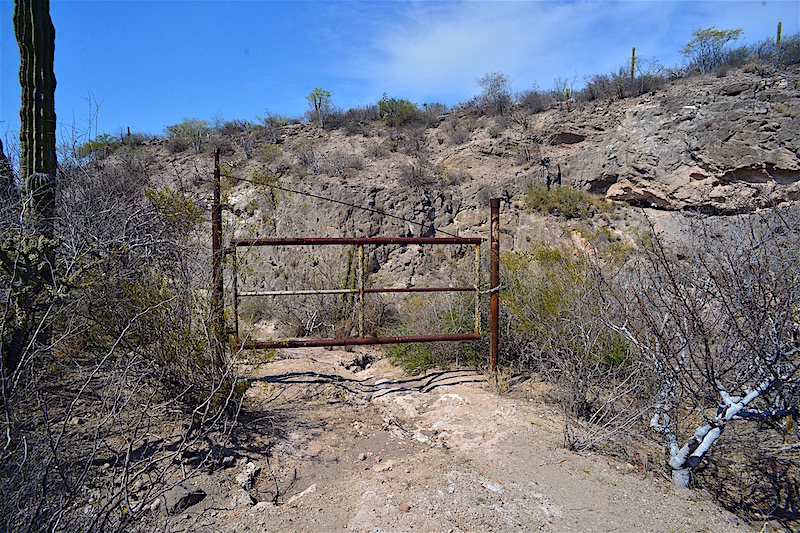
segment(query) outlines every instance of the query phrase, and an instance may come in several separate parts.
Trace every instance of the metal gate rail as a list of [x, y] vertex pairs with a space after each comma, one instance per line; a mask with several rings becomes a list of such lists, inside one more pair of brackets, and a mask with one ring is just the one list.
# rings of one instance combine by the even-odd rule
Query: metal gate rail
[[[480, 246], [483, 239], [479, 237], [316, 237], [309, 238], [296, 237], [287, 238], [233, 238], [226, 252], [233, 255], [234, 272], [233, 283], [234, 344], [237, 348], [252, 349], [342, 346], [447, 341], [481, 340], [479, 320]], [[311, 289], [238, 292], [236, 271], [236, 249], [240, 247], [263, 246], [303, 246], [305, 245], [347, 245], [358, 246], [358, 261], [357, 266], [358, 288], [344, 289]], [[241, 297], [313, 295], [320, 294], [357, 294], [359, 302], [358, 324], [359, 337], [329, 338], [311, 338], [257, 341], [251, 340], [241, 343], [238, 333], [238, 301]], [[475, 309], [474, 332], [467, 334], [444, 334], [376, 337], [364, 335], [364, 298], [365, 294], [388, 293], [418, 293], [420, 292], [475, 292]], [[475, 284], [471, 287], [394, 287], [366, 288], [364, 246], [384, 246], [385, 245], [475, 245]]]
[[[420, 342], [481, 340], [479, 323], [480, 245], [483, 239], [479, 237], [419, 237], [325, 238], [316, 237], [231, 239], [228, 248], [222, 248], [222, 215], [219, 150], [215, 150], [214, 161], [211, 226], [212, 234], [212, 268], [211, 323], [215, 372], [222, 367], [227, 334], [233, 334], [235, 347], [242, 349], [260, 349], [282, 347], [342, 346]], [[237, 278], [236, 248], [255, 246], [289, 246], [294, 245], [358, 245], [358, 289], [335, 289], [251, 292], [238, 293]], [[240, 342], [238, 327], [238, 301], [240, 297], [304, 295], [309, 294], [358, 294], [360, 302], [359, 325], [359, 337], [317, 339], [253, 340]], [[473, 333], [375, 337], [364, 337], [364, 295], [372, 293], [455, 292], [475, 291], [475, 328]], [[399, 245], [449, 245], [475, 245], [475, 283], [473, 287], [400, 287], [366, 288], [365, 283], [364, 246]], [[493, 198], [490, 202], [491, 211], [490, 224], [490, 306], [489, 371], [496, 372], [497, 367], [499, 331], [499, 238], [500, 232], [499, 199]], [[228, 331], [225, 325], [224, 310], [223, 262], [225, 255], [231, 255], [233, 262], [233, 312], [235, 319], [233, 331]]]

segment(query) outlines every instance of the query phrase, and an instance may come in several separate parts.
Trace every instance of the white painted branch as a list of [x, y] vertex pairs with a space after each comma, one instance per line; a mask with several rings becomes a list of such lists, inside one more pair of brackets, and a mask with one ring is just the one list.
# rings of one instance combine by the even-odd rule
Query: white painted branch
[[706, 452], [707, 452], [720, 435], [722, 431], [722, 427], [715, 427], [706, 433], [700, 444], [690, 456], [690, 463], [692, 457], [697, 458], [697, 464]]

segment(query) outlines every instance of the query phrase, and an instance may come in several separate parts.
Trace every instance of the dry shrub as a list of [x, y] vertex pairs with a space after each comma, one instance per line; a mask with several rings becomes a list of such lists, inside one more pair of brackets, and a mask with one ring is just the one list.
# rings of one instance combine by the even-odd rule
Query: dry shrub
[[[5, 296], [2, 306], [2, 356], [3, 445], [0, 454], [0, 519], [11, 530], [52, 530], [65, 531], [124, 530], [147, 517], [150, 505], [171, 485], [214, 463], [216, 450], [235, 415], [242, 387], [236, 385], [230, 364], [213, 364], [207, 324], [206, 279], [198, 273], [200, 224], [205, 216], [196, 198], [176, 186], [150, 187], [145, 166], [135, 167], [108, 158], [102, 165], [80, 166], [64, 161], [60, 171], [55, 242], [26, 241], [27, 231], [20, 218], [4, 216], [0, 288]], [[52, 282], [38, 282], [34, 270], [19, 269], [20, 265], [43, 265], [52, 270]], [[19, 330], [32, 327], [20, 353], [10, 359]], [[190, 464], [180, 462], [190, 448], [197, 452]], [[48, 331], [51, 342], [42, 345], [37, 331]], [[48, 246], [53, 246], [56, 263], [48, 262]]]
[[503, 332], [510, 362], [522, 369], [557, 385], [557, 396], [566, 416], [565, 443], [570, 449], [581, 450], [620, 439], [641, 417], [644, 392], [647, 386], [648, 371], [634, 348], [624, 336], [606, 327], [605, 307], [597, 265], [596, 247], [589, 253], [583, 249], [535, 244], [529, 251], [504, 254], [501, 261], [504, 289], [501, 294], [504, 315], [508, 321]]

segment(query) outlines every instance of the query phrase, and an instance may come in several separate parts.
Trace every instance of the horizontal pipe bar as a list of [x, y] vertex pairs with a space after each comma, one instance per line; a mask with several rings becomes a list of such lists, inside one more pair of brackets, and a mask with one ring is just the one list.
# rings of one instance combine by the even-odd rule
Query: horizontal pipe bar
[[476, 291], [476, 287], [398, 287], [390, 287], [386, 288], [371, 288], [363, 290], [366, 293], [405, 293], [428, 292], [459, 292]]
[[268, 341], [253, 341], [236, 344], [237, 348], [244, 349], [296, 348], [309, 347], [347, 346], [360, 345], [393, 344], [420, 342], [468, 341], [481, 340], [480, 334], [470, 334], [428, 335], [406, 336], [347, 338], [319, 339], [295, 339]]
[[239, 297], [256, 297], [279, 296], [305, 295], [326, 294], [346, 294], [357, 293], [358, 289], [311, 289], [309, 290], [286, 290], [282, 291], [278, 290], [274, 291], [261, 291], [239, 292]]
[[[280, 296], [305, 295], [326, 294], [352, 294], [359, 293], [359, 289], [311, 289], [309, 290], [262, 291], [239, 292], [238, 297], [257, 297]], [[430, 292], [472, 292], [477, 289], [473, 287], [389, 287], [387, 288], [372, 288], [364, 289], [364, 293], [407, 293]]]
[[357, 237], [333, 237], [329, 238], [323, 237], [287, 237], [285, 238], [235, 238], [230, 241], [231, 246], [275, 246], [298, 245], [389, 245], [393, 244], [400, 245], [427, 244], [479, 244], [484, 240], [480, 237], [367, 237], [363, 238]]

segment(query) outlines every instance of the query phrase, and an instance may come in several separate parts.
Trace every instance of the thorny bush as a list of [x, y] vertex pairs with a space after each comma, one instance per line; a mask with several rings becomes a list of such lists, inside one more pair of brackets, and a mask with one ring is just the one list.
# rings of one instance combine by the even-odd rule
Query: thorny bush
[[[4, 237], [0, 247], [0, 285], [2, 320], [2, 446], [0, 450], [0, 520], [10, 530], [88, 531], [154, 527], [158, 514], [149, 514], [150, 505], [170, 487], [209, 465], [235, 417], [242, 387], [235, 384], [230, 364], [212, 366], [205, 297], [207, 280], [197, 270], [203, 263], [200, 227], [205, 215], [196, 198], [177, 183], [166, 186], [151, 185], [145, 161], [137, 165], [110, 158], [87, 164], [66, 160], [59, 171], [56, 236], [52, 241], [33, 238], [20, 196], [4, 204], [0, 223]], [[191, 465], [181, 461], [189, 448], [199, 451]], [[55, 263], [48, 262], [49, 250], [55, 250]], [[40, 276], [43, 268], [53, 271], [50, 277]], [[52, 338], [50, 345], [41, 345], [40, 338]], [[36, 335], [46, 329], [50, 336]]]

